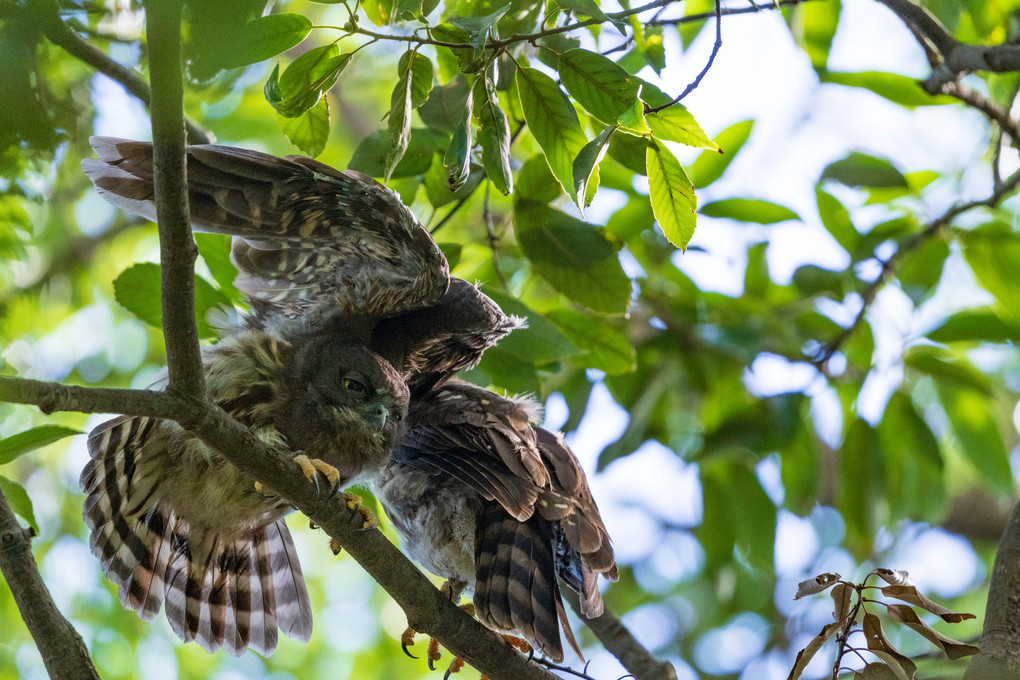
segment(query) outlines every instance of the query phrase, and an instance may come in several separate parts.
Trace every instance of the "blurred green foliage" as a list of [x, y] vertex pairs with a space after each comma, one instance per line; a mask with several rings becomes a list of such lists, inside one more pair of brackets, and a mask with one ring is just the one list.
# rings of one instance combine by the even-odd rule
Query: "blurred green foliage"
[[[715, 193], [694, 228], [695, 192], [726, 178], [731, 163], [759, 133], [750, 120], [727, 126], [695, 119], [682, 105], [649, 114], [683, 88], [645, 83], [669, 65], [664, 43], [691, 46], [706, 22], [653, 26], [589, 1], [363, 0], [355, 20], [344, 3], [284, 1], [264, 17], [262, 0], [188, 4], [186, 15], [186, 112], [221, 142], [285, 155], [297, 151], [384, 178], [436, 233], [458, 277], [480, 281], [507, 312], [529, 317], [529, 325], [492, 350], [466, 378], [499, 389], [563, 397], [567, 431], [576, 429], [596, 387], [603, 386], [628, 416], [625, 429], [596, 456], [599, 471], [623, 463], [646, 442], [658, 442], [697, 472], [701, 521], [679, 527], [637, 502], [634, 508], [661, 538], [660, 553], [627, 560], [606, 599], [616, 612], [673, 626], [655, 652], [699, 667], [698, 643], [751, 611], [765, 633], [760, 658], [776, 650], [792, 661], [789, 639], [817, 627], [790, 612], [776, 557], [799, 548], [775, 543], [782, 513], [811, 520], [821, 545], [867, 568], [886, 555], [882, 535], [917, 521], [939, 526], [964, 494], [976, 491], [1002, 502], [1015, 492], [1009, 457], [1019, 441], [1011, 416], [1020, 390], [1020, 362], [1012, 346], [1020, 336], [1020, 238], [1010, 206], [975, 210], [940, 231], [924, 229], [966, 185], [963, 167], [942, 174], [858, 152], [834, 159], [818, 174], [812, 213], [748, 195]], [[80, 385], [145, 387], [154, 381], [165, 359], [158, 318], [158, 247], [154, 225], [105, 207], [78, 168], [93, 129], [114, 130], [119, 122], [97, 112], [97, 75], [21, 23], [16, 13], [1, 13], [0, 29], [0, 340], [3, 373]], [[85, 458], [83, 437], [65, 442], [49, 424], [82, 431], [98, 420], [2, 403], [0, 410], [0, 471], [23, 516], [42, 528], [35, 554], [59, 604], [83, 634], [104, 677], [430, 678], [423, 662], [409, 661], [399, 650], [402, 614], [348, 557], [332, 558], [317, 533], [296, 531], [316, 615], [316, 632], [309, 646], [284, 640], [274, 657], [236, 660], [178, 643], [161, 617], [145, 624], [124, 610], [88, 552], [76, 479]], [[837, 270], [809, 260], [783, 281], [770, 272], [768, 235], [748, 245], [741, 293], [707, 291], [681, 270], [678, 246], [698, 249], [698, 231], [713, 228], [707, 217], [763, 225], [796, 222], [827, 232], [846, 260]], [[821, 88], [867, 90], [906, 110], [952, 102], [928, 96], [905, 73], [828, 71], [828, 55], [840, 28], [841, 2], [816, 0], [781, 12]], [[989, 295], [936, 314], [924, 327], [903, 332], [895, 357], [875, 351], [890, 319], [869, 313], [850, 326], [880, 267], [895, 252], [884, 287], [904, 293], [913, 315], [967, 270]], [[138, 5], [64, 2], [62, 19], [118, 60], [146, 73]], [[961, 41], [1001, 43], [1020, 9], [1020, 0], [926, 2]], [[228, 239], [199, 234], [199, 327], [214, 338], [222, 304], [243, 305], [232, 285]], [[0, 677], [40, 677], [40, 666], [7, 588], [0, 591]], [[801, 392], [762, 396], [747, 387], [748, 370], [763, 356], [815, 374]], [[974, 75], [991, 99], [1008, 109], [1016, 92], [1017, 75]], [[862, 388], [893, 371], [893, 389], [877, 415], [860, 413]], [[447, 46], [373, 39], [354, 29], [428, 37]], [[570, 32], [490, 45], [590, 18], [596, 21]], [[668, 9], [674, 17], [712, 11], [709, 0], [692, 0]], [[958, 610], [982, 611], [980, 587], [953, 604]], [[825, 422], [816, 409], [822, 391], [838, 404]], [[990, 178], [996, 136], [987, 135], [988, 151], [979, 172]], [[992, 545], [976, 537], [974, 547], [989, 565]], [[980, 622], [952, 631], [958, 638], [976, 634]], [[955, 678], [962, 666], [928, 665]], [[584, 646], [596, 644], [589, 630], [579, 630]], [[703, 151], [685, 156], [678, 142]]]

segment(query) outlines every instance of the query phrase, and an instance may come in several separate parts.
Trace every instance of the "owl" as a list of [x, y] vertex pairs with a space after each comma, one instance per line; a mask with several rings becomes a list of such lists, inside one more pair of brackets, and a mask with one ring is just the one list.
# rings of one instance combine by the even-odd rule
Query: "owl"
[[396, 529], [405, 553], [434, 573], [448, 579], [443, 591], [456, 601], [461, 593], [473, 593], [474, 612], [482, 623], [496, 632], [519, 635], [555, 662], [564, 658], [560, 629], [580, 656], [560, 598], [560, 581], [579, 594], [583, 614], [590, 618], [600, 616], [604, 606], [597, 585], [598, 574], [615, 581], [618, 575], [610, 540], [580, 465], [560, 436], [531, 424], [539, 418], [538, 405], [527, 399], [501, 397], [490, 391], [459, 381], [452, 381], [409, 404], [406, 433], [373, 482], [379, 500]]
[[[373, 476], [402, 437], [410, 395], [408, 382], [425, 391], [444, 383], [522, 321], [506, 315], [473, 285], [449, 277], [447, 261], [433, 239], [392, 192], [360, 173], [341, 172], [305, 157], [280, 158], [238, 148], [203, 145], [188, 147], [186, 173], [194, 228], [233, 236], [231, 257], [239, 271], [235, 284], [249, 300], [252, 312], [202, 355], [210, 398], [265, 442], [290, 448], [308, 478], [317, 482], [321, 471], [333, 488]], [[299, 562], [283, 517], [289, 507], [255, 487], [254, 481], [175, 422], [125, 415], [97, 427], [87, 440], [91, 459], [80, 477], [91, 547], [109, 578], [118, 585], [122, 605], [149, 620], [163, 607], [176, 634], [211, 651], [223, 647], [237, 656], [249, 647], [268, 655], [277, 646], [277, 631], [302, 641], [310, 638], [311, 612]], [[107, 138], [91, 139], [99, 158], [83, 160], [83, 168], [104, 198], [119, 207], [154, 220], [152, 147], [147, 143]]]

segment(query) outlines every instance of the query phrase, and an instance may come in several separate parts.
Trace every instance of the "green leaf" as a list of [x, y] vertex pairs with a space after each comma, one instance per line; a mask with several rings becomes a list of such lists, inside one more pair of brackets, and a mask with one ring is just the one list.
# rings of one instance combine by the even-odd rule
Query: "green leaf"
[[602, 318], [566, 309], [555, 309], [546, 314], [580, 348], [587, 352], [580, 360], [586, 365], [603, 371], [610, 375], [624, 374], [633, 371], [636, 365], [636, 351], [623, 331]]
[[320, 98], [317, 104], [300, 116], [295, 118], [290, 118], [277, 114], [277, 122], [281, 130], [288, 139], [305, 154], [314, 158], [323, 152], [328, 137], [330, 128], [328, 104], [326, 98]]
[[491, 287], [483, 286], [483, 292], [491, 298], [506, 314], [527, 318], [528, 328], [515, 331], [500, 342], [499, 348], [520, 359], [533, 363], [545, 363], [580, 354], [579, 348], [547, 318], [531, 309], [519, 300]]
[[799, 215], [788, 208], [768, 201], [734, 198], [707, 203], [700, 208], [699, 213], [705, 216], [732, 219], [743, 222], [752, 222], [766, 225], [789, 220], [800, 220]]
[[990, 379], [969, 362], [954, 356], [943, 348], [920, 345], [912, 348], [903, 355], [904, 365], [925, 374], [930, 375], [938, 382], [955, 385], [959, 387], [978, 392], [987, 396], [992, 396], [992, 389]]
[[924, 91], [916, 79], [893, 73], [872, 71], [860, 72], [841, 72], [823, 71], [818, 74], [820, 82], [867, 89], [892, 102], [911, 109], [921, 106], [944, 105], [956, 103], [955, 99], [946, 95], [933, 96]]
[[882, 442], [887, 482], [886, 491], [894, 515], [911, 517], [917, 519], [932, 519], [942, 508], [945, 497], [942, 477], [944, 465], [938, 441], [928, 425], [914, 407], [909, 396], [897, 390], [890, 398], [878, 428], [878, 433]]
[[475, 87], [476, 91], [474, 103], [475, 114], [479, 122], [478, 138], [482, 148], [482, 161], [487, 175], [495, 188], [506, 196], [513, 191], [513, 180], [510, 162], [510, 140], [511, 136], [508, 118], [500, 106], [495, 88], [488, 71], [476, 80]]
[[858, 418], [851, 423], [840, 451], [838, 477], [840, 484], [838, 508], [846, 520], [848, 531], [861, 547], [870, 547], [877, 529], [886, 518], [879, 514], [883, 507], [882, 499], [885, 492], [884, 457], [880, 439], [875, 431], [864, 421]]
[[993, 399], [980, 391], [960, 386], [955, 381], [936, 380], [936, 387], [950, 424], [960, 445], [961, 452], [984, 478], [1003, 495], [1011, 493], [1013, 484], [1008, 455], [998, 424], [993, 416], [998, 411]]
[[42, 425], [0, 440], [0, 465], [8, 463], [25, 453], [48, 445], [66, 437], [81, 434], [81, 431], [71, 428], [55, 425]]
[[427, 99], [418, 110], [422, 121], [429, 128], [444, 134], [452, 134], [462, 123], [466, 110], [469, 114], [472, 108], [468, 101], [472, 89], [464, 75], [458, 75], [455, 79], [445, 85], [434, 87], [429, 94]]
[[982, 287], [989, 291], [1001, 304], [1003, 313], [1015, 317], [1020, 314], [1020, 280], [1016, 274], [1020, 269], [1020, 237], [1007, 226], [994, 223], [962, 234], [964, 256]]
[[456, 17], [450, 19], [451, 24], [468, 32], [471, 36], [471, 44], [475, 49], [476, 56], [480, 56], [483, 47], [494, 24], [512, 7], [509, 3], [484, 16]]
[[575, 203], [580, 207], [583, 216], [583, 208], [589, 206], [597, 189], [599, 180], [598, 167], [608, 150], [608, 144], [618, 126], [614, 125], [604, 128], [596, 138], [584, 146], [578, 154], [573, 163], [572, 169], [574, 180]]
[[606, 237], [604, 229], [595, 227], [541, 203], [519, 199], [515, 204], [515, 228], [522, 250], [532, 263], [534, 271], [567, 297], [595, 311], [621, 314], [626, 312], [631, 292], [631, 284], [620, 264], [616, 249]]
[[516, 185], [518, 196], [527, 197], [528, 200], [545, 203], [550, 203], [558, 198], [561, 194], [559, 185], [551, 172], [544, 156], [536, 154], [525, 162], [518, 173]]
[[755, 121], [747, 120], [735, 124], [724, 130], [714, 138], [719, 148], [718, 152], [709, 150], [702, 152], [690, 167], [692, 177], [697, 188], [703, 188], [711, 184], [720, 177], [749, 137]]
[[680, 143], [689, 146], [719, 152], [719, 147], [703, 130], [687, 109], [681, 103], [673, 103], [671, 98], [654, 85], [641, 80], [641, 100], [653, 108], [669, 104], [669, 107], [645, 116], [645, 121], [656, 138]]
[[297, 117], [315, 105], [326, 91], [334, 85], [339, 75], [347, 65], [353, 55], [349, 54], [340, 55], [338, 46], [334, 43], [310, 50], [292, 62], [277, 80], [278, 65], [266, 85], [266, 96], [272, 106], [284, 117]]
[[663, 144], [653, 139], [648, 142], [646, 153], [646, 164], [649, 180], [651, 205], [656, 218], [667, 239], [681, 250], [685, 250], [695, 230], [696, 218], [696, 198], [693, 185], [677, 159]]
[[616, 122], [620, 115], [634, 105], [640, 88], [639, 81], [610, 59], [600, 54], [582, 49], [572, 49], [560, 55], [559, 72], [563, 85], [569, 94], [589, 112], [605, 123], [610, 124]]
[[220, 66], [224, 68], [240, 67], [266, 60], [284, 52], [294, 47], [304, 40], [312, 28], [312, 22], [304, 15], [293, 13], [281, 13], [263, 16], [243, 24], [238, 32], [223, 36], [232, 49], [223, 51]]
[[940, 325], [925, 335], [932, 340], [941, 343], [964, 342], [1015, 343], [1020, 342], [1020, 324], [1002, 319], [992, 308], [967, 309], [951, 316]]
[[860, 238], [860, 234], [852, 223], [849, 213], [839, 200], [820, 188], [816, 186], [816, 197], [818, 210], [822, 223], [837, 242], [852, 256], [855, 252]]
[[505, 340], [497, 346], [487, 350], [476, 368], [460, 373], [459, 377], [482, 386], [494, 385], [511, 393], [524, 394], [541, 394], [541, 384], [533, 362], [520, 358], [504, 349]]
[[231, 244], [231, 237], [223, 234], [199, 233], [192, 233], [200, 254], [216, 283], [231, 303], [236, 304], [240, 302], [242, 297], [233, 283], [238, 271], [230, 260]]
[[38, 533], [38, 524], [34, 514], [32, 503], [25, 489], [19, 484], [1, 475], [0, 476], [0, 490], [6, 498], [12, 510], [17, 514], [27, 520], [31, 528]]
[[[441, 133], [425, 128], [412, 128], [408, 147], [402, 159], [392, 171], [391, 179], [423, 175], [427, 172], [436, 153], [443, 153], [449, 144], [449, 139]], [[387, 130], [377, 130], [362, 140], [356, 149], [348, 165], [352, 169], [359, 171], [374, 177], [383, 177], [386, 171], [386, 162], [390, 147], [389, 134]]]
[[809, 3], [795, 7], [793, 13], [793, 24], [792, 28], [796, 41], [808, 55], [813, 66], [819, 70], [825, 70], [832, 41], [838, 25], [841, 8], [841, 4], [839, 0], [833, 2], [817, 3]]
[[[161, 269], [159, 265], [154, 263], [139, 263], [130, 267], [120, 274], [113, 282], [115, 298], [119, 304], [143, 321], [157, 328], [162, 328], [160, 288]], [[226, 296], [202, 278], [195, 276], [195, 297], [196, 321], [200, 338], [215, 337], [216, 333], [205, 320], [208, 312], [220, 306], [229, 307], [230, 303]]]
[[638, 175], [647, 175], [646, 156], [647, 138], [622, 133], [613, 135], [610, 142], [608, 153], [610, 157], [632, 172]]
[[433, 65], [428, 58], [411, 49], [402, 55], [398, 67], [398, 79], [391, 96], [389, 117], [390, 151], [387, 157], [385, 179], [387, 183], [407, 149], [410, 141], [411, 131], [412, 110], [422, 105], [426, 100], [432, 88], [434, 73]]
[[858, 152], [852, 152], [845, 158], [835, 162], [826, 167], [821, 176], [820, 180], [830, 179], [852, 187], [899, 187], [910, 188], [907, 180], [889, 161]]
[[595, 0], [555, 0], [556, 5], [562, 9], [593, 18], [597, 19], [603, 22], [607, 22], [611, 20], [600, 8], [598, 4]]
[[724, 564], [732, 561], [735, 552], [754, 568], [767, 571], [773, 568], [777, 509], [763, 490], [752, 467], [743, 461], [726, 458], [720, 458], [700, 463], [704, 514], [702, 523], [697, 532], [711, 563]]
[[573, 190], [573, 161], [587, 142], [581, 128], [576, 112], [568, 99], [549, 76], [532, 68], [517, 68], [515, 81], [525, 120], [532, 133], [546, 157], [552, 172], [566, 193], [576, 200]]
[[902, 289], [911, 299], [914, 303], [918, 305], [932, 294], [941, 279], [944, 264], [950, 253], [949, 243], [938, 237], [929, 239], [918, 247], [906, 253], [901, 260], [896, 272], [896, 277], [899, 281]]

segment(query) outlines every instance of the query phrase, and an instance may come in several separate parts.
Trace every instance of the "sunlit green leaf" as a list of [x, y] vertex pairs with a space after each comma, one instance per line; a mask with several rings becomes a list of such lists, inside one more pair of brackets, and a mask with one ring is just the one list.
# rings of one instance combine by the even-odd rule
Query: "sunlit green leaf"
[[42, 425], [5, 438], [0, 439], [0, 465], [5, 464], [28, 452], [48, 445], [66, 437], [81, 434], [79, 430], [57, 425]]
[[819, 74], [820, 82], [830, 83], [867, 89], [882, 97], [902, 106], [911, 108], [922, 106], [953, 104], [957, 102], [954, 98], [942, 95], [934, 96], [927, 94], [915, 78], [893, 73], [873, 71], [851, 73], [843, 72], [824, 71]]
[[228, 34], [223, 37], [231, 46], [231, 50], [222, 52], [222, 68], [240, 67], [266, 60], [284, 52], [299, 44], [309, 34], [313, 23], [304, 15], [293, 13], [279, 13], [266, 15], [243, 24], [237, 34]]
[[611, 124], [625, 111], [634, 105], [640, 86], [638, 80], [632, 76], [610, 59], [597, 53], [582, 49], [572, 49], [559, 56], [559, 74], [568, 93], [587, 110], [602, 121]]
[[330, 123], [328, 104], [326, 98], [321, 98], [317, 104], [298, 117], [294, 118], [289, 118], [278, 114], [277, 121], [281, 130], [291, 142], [305, 154], [313, 158], [322, 153], [329, 135]]
[[696, 199], [693, 185], [677, 159], [660, 141], [649, 140], [646, 152], [646, 164], [649, 180], [651, 204], [657, 220], [666, 237], [681, 250], [685, 250], [694, 232], [696, 220]]
[[611, 375], [629, 372], [635, 368], [636, 352], [625, 334], [604, 319], [574, 311], [560, 308], [549, 313], [549, 318], [570, 337], [576, 345], [587, 352], [583, 359], [585, 364], [603, 371]]
[[390, 150], [386, 162], [385, 182], [389, 180], [406, 151], [410, 142], [411, 130], [412, 110], [422, 105], [426, 100], [433, 84], [434, 70], [430, 60], [416, 51], [410, 50], [402, 55], [398, 67], [399, 76], [391, 96], [389, 118]]
[[482, 161], [488, 177], [495, 189], [505, 195], [513, 192], [513, 180], [510, 162], [510, 131], [508, 118], [500, 106], [493, 82], [487, 73], [476, 81], [474, 97], [474, 111], [479, 123], [478, 139], [482, 147]]
[[653, 108], [668, 105], [668, 108], [646, 115], [645, 119], [649, 127], [657, 138], [690, 146], [719, 152], [719, 146], [703, 130], [684, 105], [672, 102], [672, 98], [647, 81], [641, 81], [641, 100]]
[[[157, 328], [162, 328], [160, 288], [160, 265], [152, 263], [138, 263], [125, 270], [112, 282], [116, 301], [143, 321]], [[218, 307], [229, 307], [230, 303], [226, 296], [202, 278], [195, 276], [195, 302], [196, 320], [200, 338], [214, 337], [216, 333], [206, 320], [207, 313]]]
[[690, 167], [691, 175], [697, 188], [704, 188], [718, 179], [729, 165], [750, 136], [755, 121], [747, 120], [736, 124], [724, 130], [713, 139], [719, 147], [719, 152], [707, 150], [701, 153]]
[[854, 187], [909, 187], [906, 179], [889, 161], [854, 151], [845, 158], [830, 164], [822, 173], [821, 179], [830, 179]]
[[792, 28], [795, 37], [798, 43], [808, 55], [815, 69], [824, 70], [826, 66], [831, 45], [837, 27], [842, 3], [838, 0], [830, 2], [816, 3], [806, 3], [795, 7], [793, 11], [794, 22]]
[[797, 214], [788, 208], [768, 201], [736, 198], [710, 202], [700, 208], [699, 213], [706, 216], [732, 219], [743, 222], [753, 222], [761, 224], [770, 224], [790, 220], [799, 220], [800, 218]]
[[617, 126], [607, 126], [597, 137], [582, 148], [574, 161], [572, 169], [574, 180], [575, 203], [581, 208], [586, 207], [590, 204], [598, 185], [598, 167], [608, 150], [608, 143], [616, 130]]
[[38, 533], [38, 524], [34, 514], [33, 506], [29, 497], [23, 486], [1, 475], [0, 476], [0, 490], [6, 498], [9, 505], [14, 512], [27, 520], [31, 528]]

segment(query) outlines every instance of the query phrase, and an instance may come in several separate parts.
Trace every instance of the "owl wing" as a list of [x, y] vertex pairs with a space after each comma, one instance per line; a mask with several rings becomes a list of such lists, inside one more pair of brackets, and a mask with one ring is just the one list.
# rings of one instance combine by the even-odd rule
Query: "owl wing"
[[[396, 194], [362, 173], [342, 172], [308, 158], [296, 156], [281, 158], [254, 151], [218, 145], [192, 145], [187, 149], [187, 173], [192, 223], [196, 229], [234, 236], [231, 257], [240, 272], [235, 283], [262, 314], [292, 316], [338, 311], [347, 314], [386, 317], [440, 301], [449, 283], [448, 263], [434, 241]], [[82, 160], [82, 168], [106, 200], [119, 207], [155, 221], [152, 143], [94, 136], [90, 141], [99, 158]]]
[[558, 629], [561, 624], [572, 646], [577, 650], [559, 595], [558, 577], [581, 595], [583, 613], [590, 617], [601, 615], [604, 606], [596, 584], [598, 573], [616, 581], [617, 571], [609, 538], [577, 459], [560, 437], [531, 424], [537, 417], [537, 407], [527, 401], [506, 399], [486, 390], [455, 381], [415, 401], [408, 415], [408, 433], [393, 455], [395, 461], [444, 477], [457, 479], [487, 500], [476, 520], [476, 570], [475, 603], [479, 618], [496, 628], [520, 631], [553, 659], [563, 658]]
[[88, 447], [91, 459], [81, 474], [80, 484], [86, 496], [82, 514], [90, 530], [90, 546], [110, 580], [117, 584], [122, 605], [147, 621], [155, 616], [163, 604], [172, 629], [185, 641], [193, 640], [211, 652], [223, 647], [237, 657], [249, 647], [270, 655], [277, 645], [278, 628], [290, 637], [306, 642], [311, 635], [312, 619], [310, 604], [293, 542], [283, 518], [256, 528], [240, 536], [223, 537], [191, 525], [175, 515], [172, 505], [157, 494], [158, 481], [140, 474], [140, 458], [164, 447], [161, 421], [145, 417], [120, 416], [97, 427], [89, 436]]

